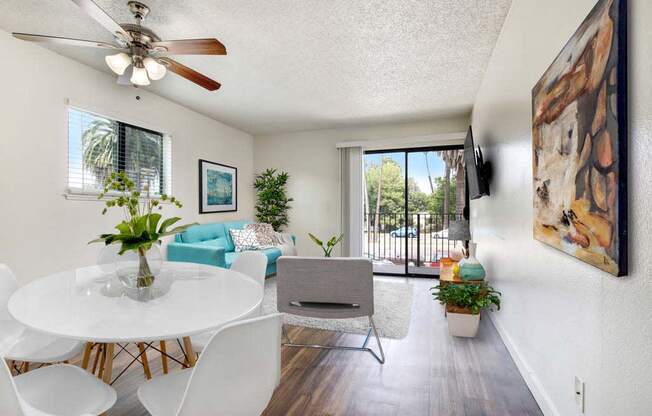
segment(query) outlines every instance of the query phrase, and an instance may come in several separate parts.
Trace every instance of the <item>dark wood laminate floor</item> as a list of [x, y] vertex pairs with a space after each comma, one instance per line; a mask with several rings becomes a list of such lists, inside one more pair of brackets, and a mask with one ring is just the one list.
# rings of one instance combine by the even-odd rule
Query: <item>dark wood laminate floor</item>
[[[472, 416], [481, 415], [512, 416], [543, 415], [489, 319], [482, 319], [478, 336], [474, 339], [458, 339], [449, 336], [442, 308], [432, 300], [428, 290], [436, 281], [428, 279], [412, 279], [415, 288], [411, 324], [408, 337], [400, 340], [382, 339], [388, 362], [381, 366], [368, 353], [285, 348], [282, 357], [282, 381], [265, 412], [264, 416], [291, 415], [381, 415], [419, 416], [428, 415]], [[148, 414], [137, 400], [136, 389], [144, 380], [141, 366], [134, 366], [113, 385], [118, 391], [118, 401], [108, 414], [112, 416], [139, 416]], [[363, 337], [290, 326], [289, 332], [294, 341], [304, 342], [359, 344]], [[159, 357], [150, 353], [152, 371], [155, 376], [162, 374]], [[116, 360], [115, 374], [127, 363], [126, 354], [122, 353]], [[180, 355], [178, 350], [171, 341], [168, 345], [169, 352]], [[177, 365], [170, 365], [175, 372]]]

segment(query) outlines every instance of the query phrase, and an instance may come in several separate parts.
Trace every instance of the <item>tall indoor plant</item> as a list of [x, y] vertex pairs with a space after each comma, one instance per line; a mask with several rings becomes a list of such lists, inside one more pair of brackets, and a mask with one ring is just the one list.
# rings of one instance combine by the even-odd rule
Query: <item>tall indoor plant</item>
[[290, 207], [289, 203], [294, 200], [288, 197], [286, 187], [289, 177], [288, 172], [277, 172], [276, 169], [268, 169], [255, 176], [254, 185], [257, 195], [257, 200], [255, 208], [256, 212], [256, 217], [259, 222], [271, 224], [275, 231], [280, 231], [283, 227], [287, 226], [289, 221], [288, 214]]
[[447, 314], [449, 331], [451, 335], [463, 337], [474, 337], [477, 333], [479, 322], [480, 312], [485, 309], [489, 309], [495, 305], [499, 311], [501, 302], [500, 297], [500, 293], [484, 283], [480, 284], [446, 284], [431, 288], [434, 298], [445, 305]]
[[184, 231], [193, 224], [184, 225], [169, 229], [172, 225], [178, 222], [181, 218], [177, 217], [171, 217], [162, 221], [162, 215], [153, 211], [162, 209], [161, 203], [166, 200], [180, 209], [183, 205], [175, 197], [162, 194], [159, 198], [151, 197], [148, 184], [144, 188], [144, 195], [137, 189], [135, 183], [123, 172], [117, 173], [113, 172], [106, 179], [103, 190], [97, 198], [105, 201], [105, 206], [102, 212], [103, 216], [111, 208], [117, 207], [122, 209], [124, 216], [124, 220], [114, 227], [120, 232], [113, 234], [101, 234], [99, 238], [89, 243], [102, 242], [106, 245], [115, 244], [120, 244], [119, 256], [131, 250], [138, 254], [138, 267], [135, 286], [139, 288], [149, 287], [153, 284], [155, 277], [150, 269], [146, 254], [157, 243], [161, 237], [172, 235]]

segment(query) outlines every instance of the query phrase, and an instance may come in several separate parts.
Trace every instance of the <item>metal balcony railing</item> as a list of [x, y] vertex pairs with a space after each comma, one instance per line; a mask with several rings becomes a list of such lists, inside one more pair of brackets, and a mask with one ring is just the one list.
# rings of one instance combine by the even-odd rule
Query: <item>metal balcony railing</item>
[[462, 215], [454, 213], [446, 214], [418, 213], [389, 213], [365, 213], [363, 251], [365, 256], [379, 263], [398, 265], [403, 265], [407, 264], [412, 267], [438, 268], [440, 258], [448, 257], [456, 242], [448, 239], [448, 228], [450, 221], [461, 219]]

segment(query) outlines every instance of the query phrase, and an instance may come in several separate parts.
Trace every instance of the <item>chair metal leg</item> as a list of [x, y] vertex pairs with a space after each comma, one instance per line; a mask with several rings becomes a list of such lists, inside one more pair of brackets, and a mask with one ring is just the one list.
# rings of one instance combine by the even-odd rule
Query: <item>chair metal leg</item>
[[[369, 323], [370, 327], [368, 331], [362, 346], [361, 347], [341, 346], [334, 346], [315, 344], [300, 344], [292, 342], [287, 333], [284, 326], [282, 326], [283, 334], [289, 342], [281, 344], [284, 346], [302, 348], [309, 348], [333, 350], [338, 350], [361, 351], [370, 353], [380, 364], [385, 364], [385, 357], [380, 340], [373, 318], [369, 315]], [[376, 339], [380, 354], [380, 356], [370, 348], [367, 345], [372, 332]]]
[[373, 330], [380, 353], [381, 357], [380, 359], [371, 349], [368, 349], [368, 350], [382, 365], [385, 361], [385, 357], [384, 353], [378, 332], [374, 322], [372, 316], [369, 316], [369, 319], [370, 325]]

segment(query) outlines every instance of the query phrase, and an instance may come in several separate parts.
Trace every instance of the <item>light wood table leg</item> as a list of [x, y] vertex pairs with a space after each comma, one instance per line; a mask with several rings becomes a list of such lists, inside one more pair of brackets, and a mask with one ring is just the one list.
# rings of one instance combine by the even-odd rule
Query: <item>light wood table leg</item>
[[104, 367], [103, 376], [102, 378], [105, 383], [109, 384], [111, 383], [112, 371], [114, 352], [114, 343], [110, 343], [105, 345], [105, 350], [104, 355], [105, 353]]
[[88, 366], [91, 354], [92, 349], [94, 344], [91, 342], [87, 342], [85, 346], [81, 367], [84, 369], [88, 369]]
[[168, 361], [166, 349], [166, 342], [167, 341], [163, 340], [159, 342], [161, 354], [161, 360], [163, 372], [164, 374], [168, 374]]
[[151, 373], [144, 343], [140, 342], [139, 344], [138, 342], [138, 347], [142, 364], [145, 376], [148, 380], [152, 378]]
[[93, 366], [91, 372], [91, 373], [96, 374], [96, 373], [98, 369], [98, 363], [101, 352], [103, 348], [103, 344], [96, 344], [96, 348], [97, 348], [93, 362]]
[[194, 367], [194, 366], [196, 362], [195, 354], [192, 347], [192, 343], [190, 337], [186, 336], [187, 337], [183, 337], [184, 350], [185, 350], [186, 357], [189, 367]]

